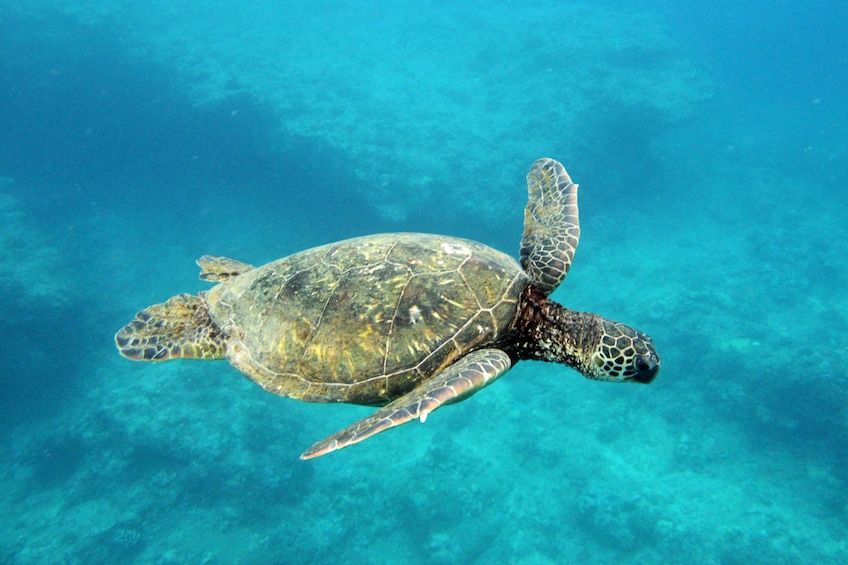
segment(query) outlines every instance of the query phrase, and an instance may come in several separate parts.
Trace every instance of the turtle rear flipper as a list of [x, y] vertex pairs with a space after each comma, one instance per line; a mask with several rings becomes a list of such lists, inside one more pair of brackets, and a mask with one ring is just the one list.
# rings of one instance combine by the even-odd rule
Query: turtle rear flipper
[[545, 158], [535, 161], [527, 175], [528, 201], [525, 211], [524, 232], [520, 249], [521, 265], [539, 289], [547, 295], [555, 290], [568, 273], [579, 240], [580, 232], [577, 198], [578, 185], [573, 183], [562, 165], [555, 160]]
[[412, 391], [390, 403], [370, 416], [363, 419], [315, 444], [301, 455], [300, 459], [311, 459], [359, 442], [390, 428], [418, 419], [423, 423], [431, 412], [444, 405], [464, 400], [501, 376], [511, 368], [511, 360], [505, 352], [498, 349], [486, 349], [472, 352], [423, 383]]
[[170, 299], [166, 303], [154, 305], [138, 312], [135, 319], [118, 331], [115, 337], [116, 345], [124, 357], [134, 360], [147, 361], [161, 361], [179, 358], [210, 359], [220, 359], [224, 357], [225, 345], [219, 329], [210, 318], [205, 302], [201, 297], [185, 294], [181, 294]]

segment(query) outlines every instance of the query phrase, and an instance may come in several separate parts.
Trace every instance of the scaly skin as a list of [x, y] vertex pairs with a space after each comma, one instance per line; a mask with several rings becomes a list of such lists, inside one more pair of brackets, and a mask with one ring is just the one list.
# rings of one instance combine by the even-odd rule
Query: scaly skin
[[660, 369], [660, 360], [650, 337], [624, 324], [607, 319], [595, 314], [570, 310], [545, 297], [543, 292], [531, 285], [522, 292], [515, 324], [515, 334], [510, 335], [510, 344], [503, 346], [515, 360], [528, 359], [562, 363], [572, 367], [588, 378], [606, 381], [651, 383]]
[[556, 289], [568, 273], [579, 241], [580, 231], [577, 197], [578, 185], [573, 183], [562, 165], [555, 160], [544, 158], [534, 162], [527, 175], [528, 201], [524, 215], [524, 232], [520, 247], [520, 260], [522, 267], [537, 287], [546, 296]]

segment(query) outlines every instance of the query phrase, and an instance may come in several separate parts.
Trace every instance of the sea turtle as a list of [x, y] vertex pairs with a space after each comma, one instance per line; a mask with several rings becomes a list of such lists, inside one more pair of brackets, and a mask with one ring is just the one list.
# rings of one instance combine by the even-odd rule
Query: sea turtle
[[503, 375], [520, 359], [562, 362], [594, 380], [650, 383], [661, 366], [650, 337], [630, 327], [594, 314], [572, 311], [547, 298], [568, 273], [579, 238], [577, 188], [559, 162], [542, 158], [533, 164], [527, 177], [529, 191], [519, 263], [506, 254], [476, 242], [448, 236], [413, 233], [395, 233], [364, 236], [306, 250], [257, 268], [231, 259], [207, 256], [198, 259], [202, 280], [220, 283], [196, 295], [182, 294], [143, 310], [114, 337], [118, 348], [126, 358], [155, 362], [176, 358], [225, 359], [268, 392], [305, 401], [336, 402], [381, 406], [375, 413], [311, 446], [300, 458], [311, 459], [358, 442], [380, 432], [415, 419], [422, 421], [439, 406], [463, 400]]

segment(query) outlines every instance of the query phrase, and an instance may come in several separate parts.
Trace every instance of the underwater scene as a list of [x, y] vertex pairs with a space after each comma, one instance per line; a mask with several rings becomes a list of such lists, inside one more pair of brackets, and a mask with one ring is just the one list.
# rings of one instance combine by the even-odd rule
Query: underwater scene
[[[0, 372], [0, 563], [5, 564], [576, 564], [609, 563], [799, 564], [848, 563], [848, 14], [845, 2], [490, 1], [399, 1], [30, 0], [0, 3], [0, 313], [4, 326]], [[620, 384], [588, 379], [563, 364], [525, 360], [473, 397], [339, 451], [301, 461], [308, 447], [377, 411], [377, 406], [302, 401], [266, 392], [224, 360], [141, 363], [120, 356], [114, 335], [144, 307], [214, 287], [198, 277], [197, 258], [217, 255], [258, 266], [316, 246], [374, 233], [421, 232], [475, 240], [518, 260], [528, 193], [525, 176], [539, 157], [559, 160], [580, 188], [580, 244], [567, 277], [550, 296], [565, 307], [618, 320], [651, 336], [663, 366], [651, 384]], [[427, 319], [416, 305], [397, 314], [420, 327]], [[324, 320], [339, 336], [354, 338], [355, 327]]]

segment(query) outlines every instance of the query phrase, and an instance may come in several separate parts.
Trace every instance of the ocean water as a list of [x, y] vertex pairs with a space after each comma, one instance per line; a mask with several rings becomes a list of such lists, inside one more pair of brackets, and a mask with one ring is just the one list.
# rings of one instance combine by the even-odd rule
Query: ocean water
[[[237, 3], [191, 0], [135, 2], [34, 0], [0, 3], [0, 315], [0, 563], [320, 564], [848, 563], [848, 135], [848, 10], [843, 2], [635, 2], [249, 1]], [[663, 370], [649, 387], [593, 382], [562, 366], [523, 362], [474, 398], [315, 461], [297, 459], [309, 445], [372, 412], [367, 406], [303, 403], [265, 393], [225, 362], [132, 363], [118, 356], [112, 336], [137, 310], [179, 293], [204, 290], [193, 261], [207, 252], [260, 264], [321, 243], [383, 231], [424, 231], [472, 238], [518, 256], [528, 166], [540, 156], [560, 159], [580, 186], [582, 237], [573, 268], [553, 297], [569, 307], [601, 313], [649, 332], [663, 358]]]

